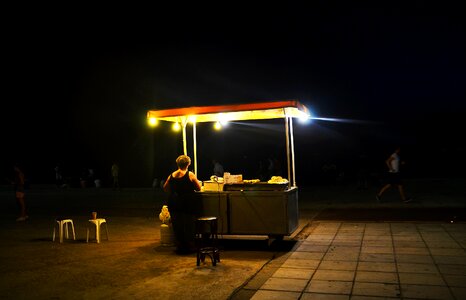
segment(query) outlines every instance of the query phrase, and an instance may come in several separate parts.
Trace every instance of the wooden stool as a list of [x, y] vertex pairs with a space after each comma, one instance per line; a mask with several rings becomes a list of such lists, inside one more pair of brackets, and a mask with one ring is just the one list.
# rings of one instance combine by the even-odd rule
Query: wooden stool
[[217, 262], [220, 262], [219, 250], [217, 246], [218, 238], [218, 222], [217, 217], [206, 216], [204, 217], [197, 218], [196, 223], [196, 233], [195, 238], [197, 250], [197, 266], [199, 266], [201, 261], [204, 262], [206, 255], [210, 257], [213, 265], [215, 267]]
[[106, 234], [106, 238], [108, 241], [108, 231], [106, 219], [102, 218], [98, 218], [96, 219], [91, 219], [89, 220], [89, 224], [87, 230], [87, 236], [86, 241], [88, 244], [89, 240], [89, 232], [91, 224], [95, 225], [96, 238], [96, 242], [99, 243], [100, 243], [100, 228], [102, 224], [105, 224]]
[[53, 235], [53, 236], [52, 240], [55, 241], [56, 233], [56, 229], [58, 226], [59, 237], [59, 242], [63, 244], [64, 236], [64, 229], [65, 231], [65, 235], [68, 240], [69, 238], [69, 229], [68, 224], [71, 224], [71, 227], [73, 236], [73, 240], [76, 240], [75, 231], [74, 227], [73, 220], [68, 218], [57, 218], [56, 220], [55, 218], [56, 224], [57, 226], [54, 226]]

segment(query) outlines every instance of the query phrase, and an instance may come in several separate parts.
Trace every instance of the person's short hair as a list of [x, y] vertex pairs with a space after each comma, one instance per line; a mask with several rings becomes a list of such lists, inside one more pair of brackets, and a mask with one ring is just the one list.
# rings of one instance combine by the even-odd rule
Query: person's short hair
[[183, 170], [187, 168], [191, 163], [191, 160], [189, 156], [185, 155], [181, 155], [176, 159], [176, 163], [178, 167], [179, 168]]

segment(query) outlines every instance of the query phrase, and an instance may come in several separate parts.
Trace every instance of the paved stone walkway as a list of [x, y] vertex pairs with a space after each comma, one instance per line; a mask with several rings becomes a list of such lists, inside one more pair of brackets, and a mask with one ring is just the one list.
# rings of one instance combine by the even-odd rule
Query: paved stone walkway
[[292, 252], [270, 265], [252, 279], [232, 299], [241, 299], [380, 299], [466, 299], [466, 223], [363, 223], [341, 222], [312, 222], [306, 230], [309, 234], [305, 239], [298, 243]]

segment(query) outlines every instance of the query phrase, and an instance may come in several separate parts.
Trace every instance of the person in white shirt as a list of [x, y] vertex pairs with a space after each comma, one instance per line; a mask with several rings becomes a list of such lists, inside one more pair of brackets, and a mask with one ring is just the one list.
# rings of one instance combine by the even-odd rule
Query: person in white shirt
[[384, 185], [376, 195], [377, 202], [380, 202], [382, 195], [393, 185], [397, 186], [401, 198], [403, 202], [407, 203], [413, 200], [410, 198], [406, 198], [403, 184], [400, 171], [400, 166], [405, 163], [400, 159], [401, 148], [397, 147], [394, 153], [389, 156], [385, 162], [388, 168], [388, 181], [386, 185]]

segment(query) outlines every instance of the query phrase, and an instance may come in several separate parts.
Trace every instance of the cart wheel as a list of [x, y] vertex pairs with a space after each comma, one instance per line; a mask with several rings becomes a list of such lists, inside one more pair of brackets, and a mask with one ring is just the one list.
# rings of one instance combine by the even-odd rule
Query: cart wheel
[[268, 235], [268, 238], [271, 240], [282, 241], [284, 237], [283, 235]]
[[269, 238], [267, 242], [269, 248], [270, 247], [277, 247], [275, 246], [280, 245], [281, 241], [283, 241], [283, 235], [270, 235], [268, 236]]

